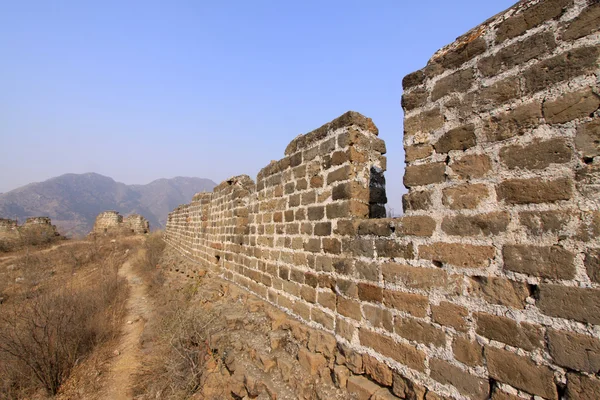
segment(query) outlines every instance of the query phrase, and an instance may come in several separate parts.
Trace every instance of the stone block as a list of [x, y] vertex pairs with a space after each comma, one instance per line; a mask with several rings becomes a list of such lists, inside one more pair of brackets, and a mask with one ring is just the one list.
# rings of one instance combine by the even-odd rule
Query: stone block
[[431, 324], [417, 320], [409, 318], [396, 317], [395, 322], [395, 333], [409, 340], [437, 347], [443, 347], [445, 344], [445, 335], [443, 331]]
[[403, 207], [404, 212], [412, 211], [427, 210], [432, 206], [431, 192], [426, 190], [422, 191], [414, 191], [412, 190], [408, 193], [403, 195], [402, 199]]
[[398, 362], [418, 371], [424, 371], [425, 354], [413, 346], [402, 343], [396, 342], [392, 338], [364, 328], [359, 329], [359, 337], [361, 345], [368, 347], [376, 351], [386, 357], [392, 358]]
[[496, 236], [506, 231], [510, 218], [508, 212], [491, 212], [493, 213], [482, 214], [471, 216], [461, 215], [457, 215], [453, 217], [445, 217], [442, 222], [441, 227], [444, 232], [449, 235], [460, 236]]
[[392, 371], [386, 364], [367, 354], [363, 354], [363, 364], [366, 374], [373, 380], [381, 385], [386, 386], [392, 386], [393, 380], [393, 376]]
[[537, 302], [538, 307], [544, 314], [556, 317], [574, 320], [585, 323], [600, 324], [600, 290], [589, 288], [566, 287], [560, 285], [540, 284], [539, 299]]
[[576, 147], [581, 156], [585, 158], [592, 158], [600, 155], [600, 119], [596, 119], [592, 121], [581, 125], [577, 129], [575, 140]]
[[489, 197], [489, 189], [483, 184], [466, 184], [464, 185], [454, 186], [443, 189], [442, 194], [442, 203], [449, 208], [453, 210], [466, 209], [476, 209], [482, 201]]
[[458, 331], [464, 332], [468, 330], [468, 327], [466, 319], [468, 316], [468, 310], [464, 307], [449, 302], [443, 301], [436, 305], [431, 305], [432, 315], [432, 319], [437, 323], [441, 325], [453, 327]]
[[431, 93], [431, 100], [435, 101], [448, 94], [453, 93], [464, 93], [469, 89], [475, 80], [475, 74], [472, 68], [457, 71], [437, 81]]
[[430, 163], [419, 165], [411, 165], [406, 167], [405, 174], [403, 179], [404, 185], [408, 188], [444, 182], [446, 177], [445, 170], [446, 165], [442, 162], [438, 162], [434, 163]]
[[432, 358], [430, 361], [431, 377], [441, 383], [453, 385], [458, 391], [474, 400], [483, 400], [488, 399], [489, 391], [490, 389], [488, 381], [472, 375], [465, 371], [443, 360]]
[[581, 90], [564, 94], [553, 100], [545, 101], [543, 105], [543, 113], [544, 117], [548, 123], [555, 124], [565, 123], [575, 119], [587, 117], [600, 107], [600, 96], [593, 92], [591, 86]]
[[298, 351], [298, 360], [300, 365], [312, 376], [316, 376], [321, 368], [327, 365], [327, 361], [323, 355], [313, 353], [306, 349], [301, 347]]
[[562, 40], [570, 41], [575, 40], [588, 35], [597, 31], [600, 29], [600, 4], [592, 2], [589, 2], [589, 4], [574, 20], [570, 21], [566, 28], [564, 30], [561, 36]]
[[449, 165], [453, 172], [457, 175], [459, 179], [465, 180], [481, 178], [487, 175], [491, 169], [491, 160], [487, 155], [481, 154], [476, 155], [468, 155], [454, 161]]
[[572, 332], [549, 329], [548, 332], [549, 351], [555, 363], [561, 366], [574, 370], [595, 374], [600, 370], [600, 341], [597, 337], [593, 337]]
[[483, 313], [476, 313], [474, 315], [477, 325], [476, 332], [484, 337], [504, 343], [508, 344], [514, 347], [519, 347], [529, 351], [544, 347], [544, 334], [541, 326], [525, 323], [518, 323], [509, 318]]
[[552, 139], [545, 141], [537, 140], [530, 144], [523, 146], [518, 145], [508, 146], [500, 150], [500, 160], [507, 168], [512, 169], [516, 168], [533, 170], [544, 169], [553, 164], [561, 164], [569, 162], [572, 156], [572, 152], [564, 139]]
[[530, 179], [514, 179], [505, 181], [496, 186], [496, 191], [499, 199], [504, 201], [509, 204], [551, 203], [563, 200], [569, 200], [572, 196], [572, 181], [567, 178], [561, 178], [549, 181], [545, 181], [540, 178], [534, 178]]
[[470, 125], [461, 126], [450, 130], [443, 135], [438, 140], [433, 146], [437, 153], [443, 154], [453, 150], [465, 150], [473, 147], [476, 143], [476, 139], [474, 125], [470, 124]]
[[455, 358], [459, 361], [467, 365], [472, 366], [478, 366], [483, 365], [483, 347], [478, 343], [474, 341], [470, 341], [469, 339], [458, 336], [456, 336], [452, 343], [452, 348]]
[[445, 263], [465, 268], [484, 268], [488, 266], [490, 261], [495, 255], [495, 248], [492, 246], [488, 246], [454, 243], [435, 242], [429, 245], [423, 245], [419, 246], [419, 254], [420, 258], [426, 259], [438, 262]]
[[549, 20], [557, 18], [562, 15], [566, 7], [572, 4], [572, 0], [549, 0], [532, 6], [520, 13], [515, 14], [504, 21], [498, 26], [496, 34], [496, 43], [500, 43], [504, 41], [521, 35], [527, 31]]
[[374, 393], [378, 391], [381, 387], [375, 383], [366, 378], [362, 376], [352, 376], [348, 378], [347, 384], [347, 388], [348, 392], [354, 394], [357, 400], [370, 400]]
[[484, 352], [487, 362], [488, 370], [491, 377], [503, 383], [506, 383], [524, 391], [553, 400], [558, 400], [558, 396], [553, 373], [548, 367], [537, 365], [529, 359], [525, 357], [519, 356], [508, 351], [490, 347], [486, 347]]
[[540, 277], [558, 279], [571, 279], [575, 276], [574, 255], [570, 252], [559, 246], [540, 246], [518, 245], [505, 245], [503, 248], [504, 269]]
[[406, 312], [417, 317], [425, 317], [427, 314], [428, 303], [428, 297], [417, 294], [401, 292], [388, 289], [384, 289], [383, 296], [383, 301], [386, 306], [397, 310]]
[[529, 291], [526, 283], [513, 281], [504, 278], [480, 276], [475, 276], [470, 279], [470, 293], [483, 299], [490, 303], [502, 305], [519, 309], [525, 308], [527, 296], [529, 298]]

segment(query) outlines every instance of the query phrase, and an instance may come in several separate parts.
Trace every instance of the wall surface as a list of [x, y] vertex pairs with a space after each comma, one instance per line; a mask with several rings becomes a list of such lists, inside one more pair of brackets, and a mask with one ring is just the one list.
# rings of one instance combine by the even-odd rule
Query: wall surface
[[254, 182], [247, 176], [235, 177], [218, 185], [212, 193], [197, 194], [190, 204], [180, 206], [169, 215], [165, 239], [190, 260], [222, 268], [222, 275], [311, 325], [331, 333], [345, 350], [368, 354], [380, 365], [367, 371], [347, 355], [335, 360], [355, 374], [364, 374], [400, 398], [511, 399], [523, 398], [588, 399], [600, 397], [600, 195], [599, 34], [600, 4], [595, 1], [542, 0], [521, 2], [476, 28], [434, 55], [425, 68], [404, 78], [405, 144], [407, 167], [403, 182], [410, 190], [403, 200], [405, 216], [385, 220], [385, 146], [371, 120], [352, 111], [312, 132], [295, 138], [286, 149], [284, 158], [265, 167]]
[[111, 210], [100, 213], [96, 218], [94, 226], [91, 233], [99, 234], [106, 233], [117, 233], [122, 234], [127, 233], [140, 234], [144, 234], [148, 233], [150, 228], [149, 223], [143, 216], [136, 214], [131, 214], [125, 218], [116, 211]]

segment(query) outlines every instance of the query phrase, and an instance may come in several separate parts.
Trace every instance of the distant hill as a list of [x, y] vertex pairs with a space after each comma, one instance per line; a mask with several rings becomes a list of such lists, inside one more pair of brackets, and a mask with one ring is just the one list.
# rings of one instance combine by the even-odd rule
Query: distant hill
[[128, 185], [114, 181], [112, 178], [94, 173], [67, 174], [37, 183], [32, 183], [0, 195], [0, 218], [18, 218], [20, 222], [31, 216], [49, 216], [62, 234], [70, 235], [87, 234], [92, 228], [95, 218], [100, 212], [108, 210], [117, 210], [123, 215], [134, 213], [141, 214], [149, 220], [151, 228], [164, 227], [169, 212], [180, 204], [188, 203], [196, 192], [211, 191], [217, 184], [209, 179], [185, 177], [178, 177], [170, 179], [159, 179], [145, 185]]

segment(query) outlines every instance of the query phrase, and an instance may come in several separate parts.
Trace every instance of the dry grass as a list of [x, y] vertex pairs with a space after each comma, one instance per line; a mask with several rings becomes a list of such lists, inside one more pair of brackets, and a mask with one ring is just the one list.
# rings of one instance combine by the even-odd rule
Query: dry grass
[[163, 268], [157, 267], [166, 262], [164, 255], [165, 243], [159, 235], [151, 235], [143, 246], [145, 255], [135, 267], [148, 286], [155, 306], [155, 312], [151, 321], [146, 325], [141, 339], [143, 347], [147, 349], [148, 354], [144, 364], [144, 369], [137, 374], [134, 392], [135, 397], [141, 399], [159, 398], [180, 399], [188, 398], [199, 390], [203, 382], [202, 378], [207, 360], [212, 358], [207, 341], [206, 329], [197, 317], [198, 310], [192, 300], [197, 289], [197, 283], [193, 281], [175, 287], [169, 286]]
[[55, 249], [36, 251], [29, 245], [10, 259], [0, 263], [0, 281], [8, 282], [3, 289], [5, 301], [0, 307], [0, 399], [29, 398], [44, 391], [49, 396], [57, 393], [74, 368], [101, 344], [115, 337], [120, 330], [127, 296], [127, 283], [116, 274], [132, 244], [125, 241], [114, 243], [108, 241], [95, 240], [67, 243]]

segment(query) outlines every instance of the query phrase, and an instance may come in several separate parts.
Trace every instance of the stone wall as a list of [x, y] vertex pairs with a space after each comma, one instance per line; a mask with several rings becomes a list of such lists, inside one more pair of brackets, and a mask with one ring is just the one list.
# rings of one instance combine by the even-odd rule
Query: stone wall
[[18, 222], [19, 221], [10, 219], [0, 218], [0, 234], [11, 234], [15, 232], [17, 228], [18, 224]]
[[133, 233], [134, 234], [144, 234], [149, 232], [149, 223], [143, 216], [136, 214], [131, 214], [125, 218], [116, 211], [112, 210], [100, 213], [97, 217], [91, 233], [96, 234], [112, 233], [117, 234]]
[[383, 220], [385, 147], [370, 119], [351, 112], [312, 132], [295, 138], [286, 149], [284, 158], [267, 166], [258, 174], [256, 184], [247, 176], [233, 178], [217, 186], [213, 193], [195, 195], [191, 203], [179, 207], [169, 215], [166, 238], [170, 245], [195, 262], [222, 267], [222, 275], [309, 324], [331, 333], [344, 349], [368, 354], [382, 367], [394, 370], [393, 380], [352, 365], [352, 356], [336, 359], [355, 374], [365, 374], [401, 398], [510, 399], [529, 398], [595, 399], [600, 391], [600, 271], [600, 97], [598, 93], [600, 42], [600, 5], [595, 1], [521, 1], [436, 53], [424, 69], [404, 77], [405, 145], [407, 166], [403, 184], [410, 189], [403, 199], [404, 217]]
[[124, 219], [123, 224], [125, 228], [136, 234], [144, 234], [148, 233], [150, 229], [149, 222], [142, 216], [138, 214], [131, 214]]

